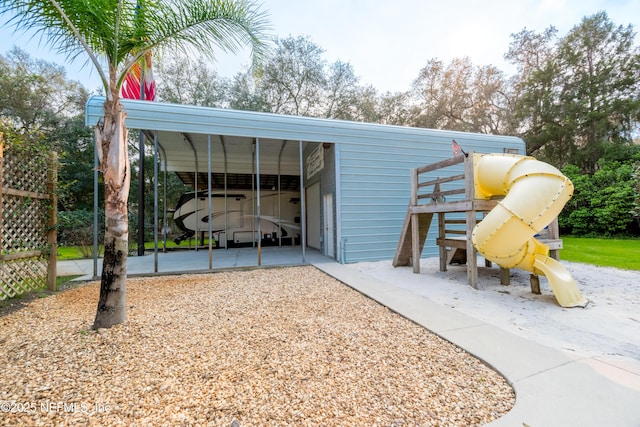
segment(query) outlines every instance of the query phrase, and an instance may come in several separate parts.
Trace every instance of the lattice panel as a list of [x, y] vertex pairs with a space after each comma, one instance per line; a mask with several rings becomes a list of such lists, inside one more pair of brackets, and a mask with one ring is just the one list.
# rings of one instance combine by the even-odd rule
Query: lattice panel
[[12, 153], [9, 149], [4, 153], [3, 176], [3, 187], [13, 188], [14, 189], [45, 194], [47, 191], [47, 185], [48, 161], [47, 157], [40, 155], [28, 155], [31, 153]]
[[3, 214], [2, 247], [5, 254], [9, 254], [28, 251], [41, 250], [47, 247], [46, 225], [48, 218], [48, 208], [50, 203], [48, 199], [34, 199], [26, 197], [21, 197], [9, 195], [3, 195]]
[[0, 300], [14, 297], [23, 293], [42, 288], [46, 285], [47, 275], [47, 260], [41, 256], [34, 258], [27, 258], [11, 261], [0, 262]]
[[[50, 246], [47, 239], [51, 199], [46, 198], [49, 162], [49, 153], [32, 149], [30, 146], [21, 146], [14, 150], [12, 147], [5, 147], [2, 163], [2, 227], [0, 235], [0, 244], [2, 259], [0, 259], [0, 300], [13, 297], [40, 288], [47, 285], [48, 264], [47, 253]], [[42, 251], [45, 253], [36, 256], [29, 252]]]

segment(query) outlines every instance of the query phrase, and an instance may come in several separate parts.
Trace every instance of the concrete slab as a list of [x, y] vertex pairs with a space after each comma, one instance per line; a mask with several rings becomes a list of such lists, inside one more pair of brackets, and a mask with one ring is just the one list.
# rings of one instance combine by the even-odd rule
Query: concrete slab
[[631, 427], [640, 425], [640, 392], [611, 380], [610, 375], [604, 376], [591, 366], [592, 360], [582, 360], [560, 366], [519, 381], [514, 384], [517, 395], [516, 405], [507, 415], [488, 425], [492, 427], [505, 426], [579, 426], [583, 427], [616, 426], [627, 426]]
[[[315, 250], [306, 248], [304, 257], [300, 246], [289, 246], [285, 247], [262, 247], [259, 264], [257, 248], [245, 248], [213, 249], [210, 254], [208, 249], [161, 252], [156, 255], [152, 253], [148, 253], [143, 256], [129, 256], [127, 260], [127, 272], [129, 276], [163, 273], [167, 274], [212, 271], [233, 268], [250, 268], [259, 266], [302, 265], [317, 261], [324, 262], [328, 259]], [[102, 259], [98, 258], [96, 272], [94, 276], [94, 260], [90, 259], [62, 261], [57, 262], [58, 276], [79, 274], [83, 276], [76, 280], [92, 280], [100, 276], [102, 269]]]
[[621, 371], [630, 373], [640, 377], [640, 360], [631, 359], [626, 357], [613, 356], [601, 357], [603, 356], [598, 356], [593, 358], [593, 360], [596, 360], [604, 364], [612, 366], [620, 369]]
[[513, 384], [521, 380], [564, 365], [574, 361], [568, 355], [553, 349], [522, 338], [488, 324], [476, 327], [443, 332], [443, 337], [463, 348], [499, 371]]

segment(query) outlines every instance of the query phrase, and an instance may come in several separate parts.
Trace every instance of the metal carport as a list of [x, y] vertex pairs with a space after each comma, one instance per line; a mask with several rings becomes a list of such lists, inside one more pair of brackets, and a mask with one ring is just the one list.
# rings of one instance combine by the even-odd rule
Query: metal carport
[[[178, 173], [185, 180], [198, 181], [198, 187], [207, 188], [210, 180], [219, 180], [234, 173], [236, 177], [254, 172], [263, 176], [298, 176], [300, 181], [300, 203], [305, 206], [305, 190], [318, 182], [321, 188], [320, 197], [332, 196], [335, 221], [331, 236], [336, 247], [335, 258], [342, 263], [391, 259], [396, 249], [409, 198], [409, 173], [412, 168], [452, 157], [451, 145], [453, 138], [466, 150], [478, 152], [509, 152], [525, 154], [525, 141], [516, 137], [469, 133], [284, 115], [133, 100], [122, 100], [129, 128], [145, 130], [154, 140], [163, 158], [163, 168]], [[86, 125], [95, 125], [103, 114], [104, 97], [91, 97], [86, 105]], [[302, 258], [308, 237], [302, 212]], [[437, 249], [435, 245], [425, 247], [425, 253], [434, 254]], [[326, 162], [326, 166], [314, 167], [318, 158]]]
[[[183, 182], [197, 190], [210, 190], [217, 188], [233, 189], [257, 181], [256, 192], [267, 186], [279, 189], [293, 189], [303, 188], [302, 153], [307, 144], [320, 141], [301, 140], [305, 132], [293, 131], [281, 120], [274, 121], [269, 119], [283, 119], [287, 117], [267, 114], [131, 100], [123, 100], [123, 105], [127, 113], [127, 127], [141, 129], [154, 147], [155, 166], [160, 165], [163, 171], [176, 173]], [[85, 124], [92, 126], [102, 117], [104, 97], [91, 97], [87, 103]], [[157, 184], [154, 188], [154, 231], [156, 243], [154, 249], [155, 264], [154, 272], [158, 271], [158, 212], [161, 208], [165, 216], [167, 207], [158, 208]], [[301, 248], [302, 262], [305, 263], [305, 235], [304, 192], [301, 192]], [[261, 265], [261, 250], [259, 240], [256, 265]], [[94, 230], [94, 253], [97, 254], [97, 230]], [[212, 269], [212, 248], [210, 243], [209, 269]], [[97, 256], [94, 254], [94, 276], [97, 274]], [[154, 182], [158, 183], [159, 175], [157, 168], [154, 172]], [[260, 202], [256, 213], [260, 217]], [[97, 171], [94, 182], [97, 188]], [[97, 216], [97, 196], [95, 202]]]

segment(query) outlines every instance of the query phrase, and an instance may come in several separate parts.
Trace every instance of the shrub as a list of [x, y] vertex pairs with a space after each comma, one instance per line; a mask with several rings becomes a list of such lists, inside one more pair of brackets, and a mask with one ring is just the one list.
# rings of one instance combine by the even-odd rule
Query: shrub
[[[86, 210], [77, 210], [73, 211], [62, 211], [58, 213], [58, 244], [65, 246], [75, 246], [79, 247], [83, 257], [90, 257], [93, 253], [93, 234], [94, 224], [93, 226], [94, 217], [93, 212]], [[102, 241], [104, 226], [104, 216], [103, 212], [99, 211], [99, 223], [98, 227], [99, 233], [99, 241]]]

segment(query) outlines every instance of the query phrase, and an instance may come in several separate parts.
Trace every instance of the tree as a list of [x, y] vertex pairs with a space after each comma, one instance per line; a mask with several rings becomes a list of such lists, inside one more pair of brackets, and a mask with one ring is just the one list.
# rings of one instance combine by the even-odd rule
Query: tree
[[358, 102], [360, 93], [358, 85], [358, 78], [356, 77], [351, 64], [338, 60], [331, 65], [329, 69], [329, 74], [325, 80], [326, 92], [324, 101], [326, 104], [324, 114], [325, 118], [334, 118], [346, 120], [359, 120]]
[[632, 27], [615, 26], [604, 11], [591, 16], [586, 17], [564, 37], [558, 39], [556, 30], [552, 27], [540, 34], [528, 31], [516, 34], [506, 57], [518, 66], [520, 74], [515, 84], [517, 96], [516, 108], [519, 127], [527, 144], [527, 151], [559, 167], [568, 164], [578, 165], [582, 170], [592, 173], [597, 170], [597, 163], [608, 144], [632, 144], [633, 136], [637, 131], [640, 118], [640, 50], [634, 44], [635, 34]]
[[54, 138], [59, 157], [58, 186], [58, 204], [61, 211], [81, 209], [91, 211], [93, 207], [93, 196], [94, 154], [93, 131], [85, 125], [83, 116], [77, 115], [72, 117], [59, 117], [56, 128], [48, 134]]
[[635, 222], [635, 228], [640, 236], [640, 158], [633, 163], [632, 184], [635, 188], [635, 192], [633, 198], [633, 202], [631, 212], [630, 212]]
[[222, 78], [201, 58], [193, 64], [185, 57], [175, 57], [158, 65], [156, 74], [159, 82], [158, 94], [160, 99], [168, 102], [245, 110], [352, 120], [372, 121], [376, 94], [374, 88], [359, 86], [351, 64], [339, 60], [329, 65], [321, 57], [322, 50], [305, 36], [276, 41], [279, 47], [266, 57], [263, 66], [258, 69], [249, 69], [238, 73], [231, 80]]
[[431, 59], [420, 72], [418, 78], [414, 81], [411, 93], [415, 101], [414, 115], [411, 125], [430, 128], [497, 134], [510, 133], [510, 111], [507, 92], [507, 83], [502, 72], [492, 66], [475, 67], [467, 57], [454, 59], [448, 66], [438, 59]]
[[256, 80], [251, 70], [245, 72], [237, 73], [232, 80], [229, 88], [228, 97], [229, 107], [233, 109], [249, 111], [264, 112], [270, 112], [270, 106], [258, 89]]
[[326, 63], [321, 57], [323, 50], [308, 38], [300, 36], [296, 38], [291, 37], [277, 40], [277, 46], [274, 53], [266, 60], [264, 65], [255, 76], [258, 81], [257, 85], [258, 92], [269, 107], [269, 111], [274, 113], [317, 117], [321, 116], [321, 111], [318, 107], [322, 105], [324, 87], [326, 83], [325, 70]]
[[15, 47], [5, 55], [0, 55], [0, 115], [9, 118], [19, 127], [27, 131], [35, 129], [50, 131], [55, 129], [54, 123], [63, 118], [82, 113], [88, 95], [85, 89], [77, 82], [68, 80], [64, 69], [57, 64], [31, 58], [29, 54], [17, 47]]
[[[556, 164], [566, 164], [561, 161], [555, 161], [551, 159], [560, 159], [563, 155], [569, 157], [572, 148], [565, 146], [568, 139], [562, 136], [566, 129], [559, 118], [561, 107], [557, 101], [560, 85], [558, 81], [560, 77], [557, 62], [557, 55], [553, 45], [557, 37], [557, 31], [554, 27], [550, 27], [540, 34], [525, 29], [519, 33], [512, 35], [513, 40], [505, 57], [517, 66], [519, 72], [512, 83], [515, 93], [514, 99], [515, 111], [514, 116], [518, 130], [525, 140], [527, 147], [527, 154], [536, 154], [545, 149], [547, 159]], [[557, 155], [552, 154], [556, 151]]]
[[0, 55], [0, 115], [8, 119], [25, 132], [37, 131], [42, 133], [49, 149], [57, 151], [60, 164], [58, 175], [58, 198], [59, 210], [92, 209], [93, 203], [93, 132], [84, 125], [84, 109], [88, 96], [87, 91], [77, 82], [67, 79], [64, 69], [56, 64], [32, 58], [29, 54], [19, 48], [15, 47], [5, 55]]
[[379, 99], [377, 108], [378, 114], [378, 118], [377, 122], [384, 124], [392, 125], [409, 126], [415, 122], [415, 117], [418, 113], [419, 107], [411, 107], [410, 105], [411, 95], [407, 92], [385, 92]]
[[213, 107], [227, 107], [226, 96], [228, 82], [218, 76], [215, 70], [208, 65], [202, 57], [195, 61], [189, 61], [185, 56], [174, 56], [158, 64], [156, 75], [158, 83], [157, 95], [160, 100], [173, 103]]
[[255, 57], [259, 57], [265, 46], [263, 41], [265, 26], [263, 14], [253, 2], [248, 0], [221, 0], [217, 1], [197, 0], [137, 0], [15, 0], [2, 2], [0, 11], [17, 30], [35, 30], [54, 47], [72, 58], [86, 54], [100, 76], [106, 95], [103, 118], [95, 127], [96, 147], [99, 159], [99, 168], [104, 180], [105, 218], [104, 256], [99, 299], [94, 325], [94, 329], [113, 326], [126, 320], [126, 273], [128, 246], [128, 227], [127, 206], [131, 172], [127, 148], [126, 114], [121, 104], [120, 91], [128, 71], [134, 64], [144, 60], [151, 51], [175, 51], [190, 46], [212, 56], [216, 48], [234, 52], [244, 43], [250, 46]]
[[237, 74], [227, 87], [227, 105], [234, 109], [336, 119], [370, 122], [377, 122], [379, 118], [377, 93], [372, 86], [361, 86], [350, 63], [339, 60], [329, 64], [322, 57], [323, 50], [308, 38], [300, 36], [276, 40], [277, 46], [264, 61], [262, 67]]
[[634, 125], [640, 118], [640, 100], [638, 96], [640, 92], [640, 50], [634, 46], [635, 33], [631, 27], [614, 26], [605, 12], [600, 12], [585, 18], [562, 39], [558, 47], [558, 54], [562, 61], [561, 73], [565, 77], [559, 100], [565, 114], [565, 120], [574, 131], [574, 143], [580, 149], [576, 151], [578, 165], [589, 171], [595, 171], [597, 163], [602, 155], [607, 144], [624, 144], [632, 141]]

